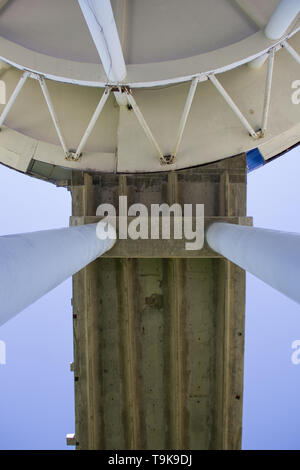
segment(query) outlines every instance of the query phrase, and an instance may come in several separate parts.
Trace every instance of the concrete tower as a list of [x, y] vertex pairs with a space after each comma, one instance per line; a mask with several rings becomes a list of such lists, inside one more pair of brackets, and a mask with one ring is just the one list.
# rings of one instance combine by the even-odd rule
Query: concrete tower
[[[300, 236], [254, 228], [246, 210], [246, 173], [300, 143], [299, 95], [300, 32], [298, 0], [205, 0], [153, 0], [64, 0], [8, 0], [0, 2], [1, 104], [0, 162], [23, 173], [66, 187], [72, 194], [71, 228], [0, 238], [0, 324], [7, 320], [68, 277], [73, 274], [74, 372], [76, 419], [75, 432], [67, 441], [79, 449], [238, 449], [241, 445], [242, 424], [245, 268], [295, 300], [300, 302], [296, 280], [300, 270]], [[205, 243], [201, 249], [187, 251], [184, 240], [171, 235], [170, 239], [120, 238], [120, 230], [111, 226], [112, 240], [100, 240], [96, 235], [97, 223], [104, 224], [96, 208], [108, 203], [118, 211], [120, 196], [127, 197], [127, 205], [142, 204], [150, 212], [152, 204], [204, 205]], [[31, 292], [21, 290], [24, 276], [32, 281]]]

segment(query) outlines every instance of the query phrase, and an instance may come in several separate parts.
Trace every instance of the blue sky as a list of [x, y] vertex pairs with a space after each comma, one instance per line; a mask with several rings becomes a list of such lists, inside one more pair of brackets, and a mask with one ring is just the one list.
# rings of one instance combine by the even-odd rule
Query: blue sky
[[[74, 415], [73, 378], [69, 366], [73, 359], [71, 293], [71, 280], [68, 280], [0, 328], [0, 339], [6, 342], [7, 365], [0, 367], [0, 449], [65, 449], [65, 434], [74, 432]], [[67, 226], [71, 210], [71, 200], [70, 193], [51, 184], [37, 180], [0, 166], [0, 234], [42, 230]]]
[[[300, 339], [300, 305], [285, 297], [250, 274], [247, 274], [246, 313], [245, 383], [244, 390], [244, 414], [243, 447], [250, 449], [300, 449], [299, 423], [300, 413], [300, 365], [294, 365], [291, 360], [292, 350], [291, 345], [293, 341]], [[254, 216], [254, 226], [295, 232], [300, 232], [300, 192], [298, 176], [300, 169], [300, 146], [267, 165], [249, 174], [248, 181], [248, 215]]]
[[[7, 350], [7, 365], [0, 365], [0, 449], [65, 449], [65, 435], [74, 431], [74, 411], [73, 378], [69, 368], [73, 353], [72, 337], [71, 282], [68, 280], [6, 324], [0, 328], [0, 340], [5, 341]], [[299, 395], [300, 385], [300, 365], [291, 364], [292, 342], [300, 338], [300, 306], [293, 302], [252, 276], [247, 274], [245, 372], [243, 449], [300, 449], [299, 427], [300, 407]], [[67, 226], [71, 208], [70, 194], [64, 189], [29, 177], [0, 166], [0, 235]], [[300, 193], [299, 189], [300, 147], [250, 174], [248, 180], [248, 215], [253, 216], [255, 226], [300, 232]]]

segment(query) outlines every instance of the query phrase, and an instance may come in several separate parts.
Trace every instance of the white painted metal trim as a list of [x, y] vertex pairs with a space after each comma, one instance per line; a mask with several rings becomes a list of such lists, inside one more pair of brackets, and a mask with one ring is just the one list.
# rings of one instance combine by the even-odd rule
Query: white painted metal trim
[[143, 129], [148, 139], [151, 143], [156, 151], [158, 155], [162, 162], [164, 159], [164, 157], [162, 152], [155, 138], [144, 117], [133, 96], [129, 89], [126, 93], [129, 105], [131, 106], [136, 116], [138, 121]]
[[191, 84], [184, 108], [181, 118], [178, 131], [176, 142], [172, 153], [172, 157], [175, 159], [181, 142], [188, 117], [195, 94], [198, 82], [198, 78], [194, 78], [191, 83]]
[[107, 87], [103, 93], [101, 98], [94, 112], [86, 130], [83, 136], [73, 157], [74, 160], [78, 160], [89, 137], [94, 128], [95, 124], [99, 117], [108, 98], [110, 93], [110, 87]]
[[236, 115], [252, 137], [254, 138], [258, 138], [258, 135], [247, 120], [238, 107], [224, 88], [216, 77], [213, 74], [208, 76], [209, 79], [225, 100], [232, 110]]
[[[244, 126], [253, 138], [264, 137], [267, 128], [267, 124], [270, 101], [273, 69], [275, 53], [279, 47], [285, 47], [295, 60], [300, 64], [300, 57], [294, 49], [285, 41], [269, 49], [268, 67], [263, 112], [262, 127], [260, 133], [256, 132], [214, 74], [202, 75], [191, 77], [192, 82], [189, 91], [181, 118], [175, 145], [172, 153], [165, 158], [160, 147], [148, 125], [133, 96], [131, 90], [127, 87], [117, 88], [121, 91], [124, 91], [127, 101], [131, 105], [140, 124], [149, 140], [152, 144], [162, 163], [171, 163], [176, 156], [180, 145], [198, 82], [209, 79], [220, 93]], [[87, 128], [77, 148], [76, 152], [70, 152], [67, 147], [55, 112], [44, 76], [25, 70], [0, 117], [0, 128], [14, 103], [25, 82], [29, 76], [39, 81], [42, 90], [62, 148], [67, 159], [78, 160], [84, 147], [107, 100], [113, 85], [106, 85], [106, 89], [103, 94], [89, 123]]]
[[[121, 85], [133, 88], [147, 88], [160, 86], [164, 86], [191, 81], [193, 78], [197, 77], [199, 82], [207, 80], [207, 75], [212, 74], [216, 75], [236, 68], [246, 64], [268, 53], [270, 49], [270, 46], [257, 53], [240, 60], [221, 67], [203, 72], [195, 73], [189, 75], [151, 81], [135, 82], [125, 82]], [[73, 79], [63, 76], [59, 76], [41, 71], [36, 69], [31, 69], [8, 59], [3, 56], [0, 56], [0, 60], [5, 62], [22, 71], [30, 71], [31, 73], [43, 75], [47, 79], [63, 83], [74, 84], [82, 86], [105, 88], [108, 84], [107, 82], [97, 81], [92, 81], [77, 79]], [[281, 49], [283, 41], [286, 41], [300, 31], [300, 26], [292, 32], [273, 44], [272, 46], [276, 51]], [[119, 86], [119, 83], [110, 83], [110, 85]]]
[[270, 105], [271, 92], [272, 82], [274, 63], [275, 52], [274, 49], [271, 49], [268, 59], [268, 64], [266, 81], [266, 85], [264, 101], [263, 112], [263, 116], [261, 132], [261, 137], [264, 137], [267, 129], [268, 117]]
[[284, 41], [283, 44], [283, 46], [296, 61], [300, 66], [300, 56], [290, 44], [286, 41]]
[[60, 142], [64, 152], [67, 157], [68, 153], [68, 149], [66, 145], [65, 140], [61, 131], [60, 128], [57, 116], [56, 115], [52, 102], [48, 89], [45, 79], [41, 76], [39, 76], [38, 79], [46, 102], [52, 119], [54, 125]]
[[26, 71], [27, 72], [24, 72], [17, 85], [9, 99], [0, 117], [0, 130], [6, 118], [16, 99], [24, 85], [30, 73]]

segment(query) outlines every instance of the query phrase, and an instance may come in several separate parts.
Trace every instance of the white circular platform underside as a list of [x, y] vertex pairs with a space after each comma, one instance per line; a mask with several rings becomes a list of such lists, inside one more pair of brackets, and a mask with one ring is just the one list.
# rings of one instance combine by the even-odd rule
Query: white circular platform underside
[[[127, 77], [121, 85], [129, 86], [136, 102], [163, 155], [171, 155], [177, 138], [178, 130], [192, 80], [196, 78], [199, 82], [193, 99], [181, 142], [173, 164], [162, 165], [158, 153], [147, 137], [133, 110], [118, 104], [113, 93], [109, 97], [84, 147], [81, 157], [76, 161], [66, 159], [35, 74], [29, 77], [7, 116], [0, 134], [0, 162], [23, 172], [30, 172], [34, 166], [48, 165], [42, 176], [51, 179], [58, 168], [105, 172], [142, 172], [165, 171], [203, 164], [232, 156], [258, 147], [265, 161], [300, 142], [300, 106], [292, 102], [296, 79], [300, 78], [300, 65], [282, 46], [285, 39], [299, 54], [300, 50], [299, 24], [295, 23], [286, 36], [279, 41], [270, 41], [239, 8], [234, 0], [202, 2], [188, 1], [192, 14], [178, 18], [172, 9], [166, 24], [167, 7], [162, 9], [162, 2], [155, 1], [158, 15], [152, 18], [148, 2], [130, 2], [126, 30], [122, 37], [121, 1], [112, 1], [127, 64]], [[45, 77], [51, 98], [68, 151], [75, 151], [85, 131], [107, 83], [103, 69], [97, 61], [97, 54], [76, 2], [41, 1], [34, 17], [25, 25], [19, 16], [26, 3], [29, 9], [35, 0], [15, 0], [0, 9], [0, 56], [11, 68], [3, 68], [1, 78], [5, 82], [7, 99], [11, 96], [24, 70]], [[259, 69], [252, 69], [246, 64], [274, 48], [275, 56], [267, 131], [264, 137], [254, 139], [209, 79], [211, 74], [215, 75], [255, 133], [260, 131], [262, 124], [268, 63]], [[261, 22], [269, 16], [277, 1], [260, 3]], [[204, 12], [198, 25], [194, 18], [200, 3]], [[150, 46], [151, 24], [156, 25], [157, 31]], [[206, 25], [214, 20], [215, 35]], [[181, 31], [187, 31], [185, 41], [180, 39]], [[67, 12], [73, 21], [66, 22]], [[225, 9], [222, 15], [219, 9], [221, 4]], [[137, 45], [133, 37], [140, 37]], [[62, 44], [62, 35], [68, 39]], [[220, 15], [214, 15], [217, 7]]]

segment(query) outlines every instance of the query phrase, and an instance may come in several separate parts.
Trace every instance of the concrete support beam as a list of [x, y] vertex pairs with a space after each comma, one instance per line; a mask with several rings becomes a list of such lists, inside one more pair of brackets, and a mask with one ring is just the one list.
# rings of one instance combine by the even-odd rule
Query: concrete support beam
[[96, 235], [96, 225], [91, 225], [30, 233], [2, 236], [0, 238], [0, 325], [4, 323], [65, 280], [83, 268], [113, 246], [115, 240], [99, 240]]
[[300, 303], [299, 277], [300, 275], [300, 234], [252, 227], [235, 226], [231, 224], [223, 223], [214, 223], [208, 229], [206, 237], [211, 248], [242, 268], [256, 276], [271, 286], [297, 302]]

